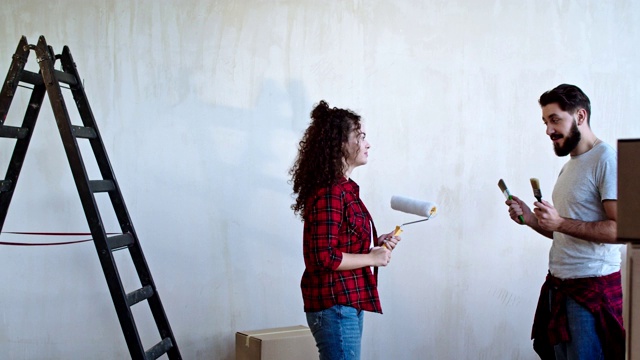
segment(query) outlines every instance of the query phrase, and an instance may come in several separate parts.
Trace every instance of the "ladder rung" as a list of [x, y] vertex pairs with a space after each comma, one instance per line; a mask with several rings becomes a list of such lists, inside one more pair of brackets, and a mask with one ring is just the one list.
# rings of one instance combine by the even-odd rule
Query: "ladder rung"
[[0, 125], [0, 137], [21, 139], [25, 138], [28, 133], [28, 129], [26, 128], [17, 127], [2, 125]]
[[89, 181], [90, 187], [92, 192], [95, 193], [103, 192], [107, 192], [115, 190], [115, 186], [112, 180], [93, 180]]
[[164, 354], [173, 347], [172, 342], [170, 338], [164, 338], [164, 339], [145, 352], [145, 358], [148, 360], [154, 360], [158, 358]]
[[79, 126], [72, 126], [72, 131], [75, 137], [80, 138], [93, 139], [97, 137], [97, 136], [96, 132], [94, 128]]
[[1, 180], [0, 183], [0, 192], [2, 192], [9, 191], [11, 188], [11, 184], [12, 184], [11, 180]]
[[[20, 77], [20, 81], [28, 83], [34, 85], [38, 85], [43, 84], [43, 79], [41, 74], [32, 72], [27, 70], [22, 70]], [[54, 70], [54, 75], [58, 81], [70, 85], [76, 85], [77, 81], [75, 77], [68, 73], [58, 70]]]
[[43, 84], [43, 80], [41, 74], [32, 72], [27, 70], [23, 70], [21, 73], [20, 77], [20, 81], [28, 83], [34, 85], [38, 85]]
[[134, 243], [133, 238], [133, 236], [129, 233], [125, 233], [123, 234], [122, 234], [110, 237], [107, 240], [109, 247], [111, 251], [120, 250], [118, 249], [126, 248]]
[[153, 289], [150, 285], [146, 285], [146, 286], [127, 294], [127, 300], [128, 306], [131, 306], [139, 302], [147, 299], [151, 297], [154, 293]]
[[76, 78], [72, 75], [68, 73], [62, 71], [56, 70], [54, 70], [54, 74], [57, 80], [60, 82], [70, 85], [76, 85], [77, 83]]

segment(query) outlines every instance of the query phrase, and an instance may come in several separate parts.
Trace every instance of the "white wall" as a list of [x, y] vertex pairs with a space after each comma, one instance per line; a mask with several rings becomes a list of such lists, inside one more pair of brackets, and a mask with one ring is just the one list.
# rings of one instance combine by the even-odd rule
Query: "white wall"
[[[407, 227], [390, 266], [379, 271], [384, 315], [366, 314], [363, 359], [537, 359], [530, 345], [530, 327], [540, 286], [546, 273], [549, 241], [511, 222], [496, 182], [502, 177], [514, 193], [533, 203], [528, 178], [538, 176], [547, 199], [563, 160], [556, 157], [544, 132], [537, 100], [541, 93], [563, 82], [579, 85], [593, 100], [592, 128], [599, 137], [615, 146], [617, 138], [640, 137], [640, 122], [635, 118], [638, 96], [640, 3], [629, 1], [449, 1], [236, 1], [30, 1], [4, 1], [0, 5], [0, 71], [5, 75], [21, 34], [34, 44], [42, 34], [58, 53], [68, 44], [75, 59], [113, 165], [181, 351], [185, 359], [234, 359], [234, 331], [305, 324], [299, 282], [303, 267], [301, 248], [302, 223], [292, 215], [288, 171], [312, 106], [322, 98], [334, 106], [349, 107], [364, 116], [372, 146], [369, 164], [353, 174], [381, 232], [416, 217], [392, 211], [388, 204], [391, 194], [401, 194], [440, 203], [439, 218]], [[126, 358], [128, 353], [92, 243], [52, 247], [0, 247], [0, 354], [11, 359]], [[86, 224], [49, 105], [46, 99], [3, 231], [87, 231]], [[6, 169], [14, 142], [0, 139], [0, 168]], [[20, 123], [26, 94], [13, 105], [6, 124]], [[61, 241], [3, 234], [0, 241]], [[149, 320], [139, 324], [150, 347], [155, 337]], [[121, 266], [126, 285], [136, 283], [131, 266]], [[107, 229], [117, 231], [117, 222], [107, 213]], [[33, 52], [27, 68], [37, 71]]]

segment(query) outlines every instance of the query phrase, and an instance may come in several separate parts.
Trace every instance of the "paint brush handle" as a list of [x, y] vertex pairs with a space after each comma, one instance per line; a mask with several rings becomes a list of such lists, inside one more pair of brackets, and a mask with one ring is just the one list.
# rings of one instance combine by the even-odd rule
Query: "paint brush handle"
[[[518, 217], [520, 221], [521, 224], [525, 224], [524, 218], [523, 215], [519, 215], [519, 217]], [[512, 196], [510, 194], [508, 197], [509, 200], [513, 200]]]

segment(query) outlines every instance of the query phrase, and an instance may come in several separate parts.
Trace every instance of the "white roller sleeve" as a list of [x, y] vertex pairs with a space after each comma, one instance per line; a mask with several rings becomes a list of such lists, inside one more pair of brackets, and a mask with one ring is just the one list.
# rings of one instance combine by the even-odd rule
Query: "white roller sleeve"
[[437, 205], [432, 202], [422, 201], [406, 197], [394, 195], [391, 199], [391, 208], [403, 212], [425, 217], [433, 217], [437, 215]]

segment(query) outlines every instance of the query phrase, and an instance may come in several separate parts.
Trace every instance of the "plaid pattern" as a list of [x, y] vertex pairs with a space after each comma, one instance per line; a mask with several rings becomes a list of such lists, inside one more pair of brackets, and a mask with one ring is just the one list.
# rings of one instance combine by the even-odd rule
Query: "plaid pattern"
[[377, 288], [377, 280], [369, 267], [343, 271], [336, 271], [342, 260], [343, 253], [358, 254], [365, 254], [370, 252], [372, 234], [377, 239], [375, 227], [368, 211], [359, 196], [359, 186], [351, 180], [342, 179], [338, 184], [319, 190], [315, 197], [312, 197], [306, 205], [307, 217], [304, 223], [303, 248], [304, 258], [306, 268], [302, 277], [301, 284], [305, 312], [316, 312], [338, 305], [352, 306], [356, 309], [382, 313]]
[[[544, 359], [555, 359], [552, 346], [561, 342], [566, 342], [570, 341], [567, 316], [565, 307], [566, 297], [569, 296], [592, 313], [596, 320], [596, 329], [602, 344], [605, 359], [617, 360], [625, 358], [625, 334], [622, 315], [623, 303], [620, 271], [605, 276], [560, 280], [549, 273], [542, 287], [534, 319], [532, 334], [534, 341], [534, 350]], [[549, 304], [549, 288], [554, 288], [554, 296]]]

